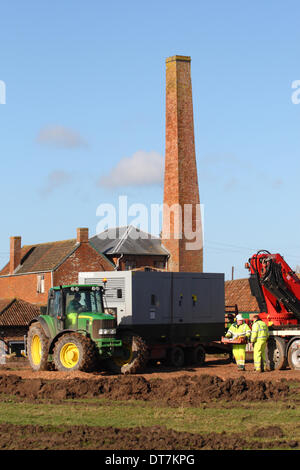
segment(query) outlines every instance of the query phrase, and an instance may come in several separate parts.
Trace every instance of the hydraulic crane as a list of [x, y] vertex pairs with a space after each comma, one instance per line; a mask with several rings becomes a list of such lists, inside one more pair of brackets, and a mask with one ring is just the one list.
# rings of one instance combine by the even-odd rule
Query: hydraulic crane
[[296, 274], [285, 261], [283, 257], [279, 254], [272, 254], [265, 250], [260, 250], [249, 259], [245, 266], [250, 272], [249, 282], [252, 295], [255, 296], [260, 310], [260, 318], [269, 326], [270, 336], [267, 347], [267, 360], [268, 366], [272, 369], [283, 369], [288, 365], [294, 369], [300, 369], [300, 280]]

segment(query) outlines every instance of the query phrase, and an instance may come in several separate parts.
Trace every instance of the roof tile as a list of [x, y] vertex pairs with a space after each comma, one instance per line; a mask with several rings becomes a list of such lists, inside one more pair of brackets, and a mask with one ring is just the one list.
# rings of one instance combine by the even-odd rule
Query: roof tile
[[29, 303], [20, 299], [0, 299], [0, 326], [27, 326], [31, 320], [40, 314], [40, 307], [37, 305]]
[[163, 247], [161, 239], [148, 233], [143, 231], [136, 227], [129, 225], [130, 226], [111, 228], [90, 238], [90, 243], [96, 250], [107, 255], [119, 254], [138, 255], [159, 255], [168, 256], [169, 252]]
[[[76, 238], [69, 240], [61, 241], [32, 245], [26, 245], [21, 248], [21, 262], [15, 273], [18, 274], [22, 274], [32, 272], [48, 271], [52, 270], [69, 254], [73, 251], [77, 244]], [[0, 276], [9, 274], [9, 262], [0, 272]]]
[[225, 304], [229, 306], [237, 305], [240, 312], [259, 312], [260, 310], [255, 297], [251, 293], [249, 282], [249, 278], [244, 278], [235, 280], [225, 281]]

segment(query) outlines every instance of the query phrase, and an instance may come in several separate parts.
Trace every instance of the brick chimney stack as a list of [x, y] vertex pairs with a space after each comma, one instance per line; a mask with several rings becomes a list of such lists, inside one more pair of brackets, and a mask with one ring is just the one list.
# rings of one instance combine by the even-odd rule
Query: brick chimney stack
[[16, 269], [20, 264], [21, 260], [21, 237], [19, 236], [13, 236], [11, 237], [10, 238], [10, 267], [9, 271], [12, 275]]
[[77, 228], [77, 242], [80, 243], [88, 243], [89, 239], [89, 229], [87, 228]]
[[[166, 59], [166, 127], [164, 193], [164, 202], [162, 236], [162, 243], [171, 255], [168, 264], [168, 270], [176, 272], [203, 272], [203, 245], [198, 182], [195, 150], [191, 72], [191, 58], [186, 56], [173, 56]], [[172, 206], [178, 211], [172, 212]]]

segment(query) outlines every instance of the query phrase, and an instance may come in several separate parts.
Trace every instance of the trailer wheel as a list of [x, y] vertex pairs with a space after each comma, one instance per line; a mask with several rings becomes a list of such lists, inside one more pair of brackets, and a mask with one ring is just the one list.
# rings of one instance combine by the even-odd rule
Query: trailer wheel
[[205, 350], [202, 345], [199, 345], [193, 348], [189, 348], [187, 351], [187, 362], [192, 365], [202, 366], [205, 362]]
[[291, 369], [298, 370], [300, 370], [300, 338], [295, 338], [297, 339], [293, 340], [289, 348], [288, 355], [288, 363]]
[[266, 363], [267, 367], [271, 370], [281, 370], [285, 369], [287, 365], [287, 361], [285, 347], [285, 343], [283, 339], [279, 337], [272, 337], [268, 339], [266, 351]]
[[55, 366], [58, 371], [74, 371], [79, 370], [88, 372], [94, 369], [97, 357], [95, 344], [90, 338], [79, 333], [66, 333], [59, 338], [55, 344], [53, 353], [53, 357]]
[[44, 371], [48, 369], [48, 360], [49, 340], [46, 335], [40, 323], [36, 322], [30, 326], [27, 338], [27, 345], [28, 357], [31, 368], [35, 371]]
[[105, 365], [108, 370], [114, 373], [127, 375], [137, 373], [143, 371], [148, 361], [148, 349], [146, 344], [141, 337], [129, 334], [127, 334], [122, 337], [123, 349], [123, 356], [118, 357], [118, 356], [113, 357], [105, 362]]
[[226, 365], [227, 364], [235, 363], [235, 361], [232, 350], [230, 351], [229, 351], [225, 357], [224, 361]]
[[175, 346], [168, 351], [167, 358], [167, 363], [172, 366], [178, 368], [182, 367], [184, 365], [185, 361], [184, 349], [178, 346]]

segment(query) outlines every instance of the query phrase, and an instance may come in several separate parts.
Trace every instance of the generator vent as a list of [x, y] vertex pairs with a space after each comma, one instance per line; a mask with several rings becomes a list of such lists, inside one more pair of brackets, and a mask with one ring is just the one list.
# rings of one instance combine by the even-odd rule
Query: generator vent
[[[125, 300], [125, 280], [123, 277], [117, 278], [106, 278], [107, 280], [106, 285], [104, 286], [103, 280], [104, 279], [99, 277], [95, 278], [85, 278], [84, 281], [87, 284], [97, 284], [106, 288], [105, 295], [105, 297], [119, 302]], [[118, 291], [120, 291], [121, 289], [122, 295], [122, 297], [118, 296]]]

